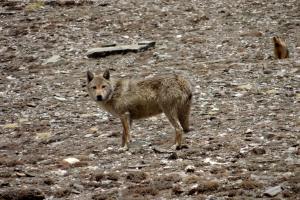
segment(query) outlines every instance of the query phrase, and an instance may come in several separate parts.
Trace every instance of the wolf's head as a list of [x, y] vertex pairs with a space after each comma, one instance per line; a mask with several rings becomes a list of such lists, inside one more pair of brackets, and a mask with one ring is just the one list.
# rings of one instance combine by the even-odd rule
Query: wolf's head
[[280, 38], [280, 37], [276, 35], [276, 36], [273, 37], [272, 40], [273, 38], [273, 42], [275, 46], [276, 47], [281, 46], [285, 46], [285, 42], [281, 39], [283, 38]]
[[97, 102], [103, 102], [109, 100], [111, 97], [113, 92], [113, 88], [110, 82], [110, 75], [109, 70], [107, 70], [102, 74], [104, 75], [97, 76], [99, 75], [95, 75], [91, 72], [89, 71], [87, 71], [87, 83], [88, 81], [87, 88], [88, 92], [91, 98]]

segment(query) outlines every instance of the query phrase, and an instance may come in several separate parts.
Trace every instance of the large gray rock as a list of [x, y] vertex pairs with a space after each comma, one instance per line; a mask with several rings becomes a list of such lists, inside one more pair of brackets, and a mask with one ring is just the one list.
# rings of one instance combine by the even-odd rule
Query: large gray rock
[[87, 55], [90, 58], [96, 58], [105, 57], [109, 55], [118, 54], [124, 54], [130, 52], [139, 52], [144, 51], [150, 48], [155, 46], [155, 42], [153, 41], [143, 41], [136, 44], [128, 45], [120, 45], [104, 47], [97, 48], [93, 48], [88, 50]]

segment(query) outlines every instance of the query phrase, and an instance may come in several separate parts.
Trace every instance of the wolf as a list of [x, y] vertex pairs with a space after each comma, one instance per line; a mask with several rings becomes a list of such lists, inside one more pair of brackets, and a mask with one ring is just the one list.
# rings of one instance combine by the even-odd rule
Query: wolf
[[181, 75], [175, 74], [162, 75], [144, 79], [130, 79], [124, 78], [118, 79], [110, 78], [110, 70], [105, 70], [103, 74], [95, 74], [87, 70], [87, 90], [89, 95], [100, 107], [114, 116], [120, 118], [123, 127], [122, 142], [122, 148], [128, 151], [130, 138], [130, 131], [133, 120], [141, 119], [164, 113], [167, 118], [175, 130], [175, 149], [181, 149], [182, 145], [182, 138], [183, 132], [187, 132], [190, 130], [189, 126], [189, 122], [192, 100], [192, 87], [190, 82]]

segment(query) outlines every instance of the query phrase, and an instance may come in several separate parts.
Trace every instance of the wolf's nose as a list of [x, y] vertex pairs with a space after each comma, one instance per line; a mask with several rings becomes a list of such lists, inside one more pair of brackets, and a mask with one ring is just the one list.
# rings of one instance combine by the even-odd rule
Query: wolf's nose
[[102, 101], [102, 95], [98, 95], [96, 96], [97, 100], [98, 101]]

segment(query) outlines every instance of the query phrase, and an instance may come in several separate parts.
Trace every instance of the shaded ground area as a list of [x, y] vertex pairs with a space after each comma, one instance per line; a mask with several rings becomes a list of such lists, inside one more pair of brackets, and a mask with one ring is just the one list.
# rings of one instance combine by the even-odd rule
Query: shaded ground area
[[[249, 1], [240, 0], [186, 1], [162, 0], [141, 2], [136, 0], [124, 1], [44, 1], [11, 1], [3, 0], [0, 5], [0, 199], [146, 199], [300, 199], [299, 101], [300, 35], [300, 2], [295, 0]], [[147, 77], [151, 75], [176, 72], [184, 75], [192, 81], [194, 89], [194, 100], [192, 110], [192, 131], [183, 136], [189, 148], [170, 153], [174, 140], [174, 133], [166, 118], [162, 115], [135, 122], [133, 128], [133, 141], [129, 152], [119, 151], [121, 140], [121, 125], [119, 120], [102, 111], [88, 98], [85, 90], [87, 70], [102, 71], [109, 67], [113, 77]], [[99, 59], [91, 59], [86, 56], [87, 49], [113, 44], [131, 44], [150, 39], [156, 42], [155, 48], [143, 52], [109, 56]], [[276, 34], [286, 39], [291, 55], [290, 59], [278, 60], [273, 59], [273, 46], [271, 38]]]

